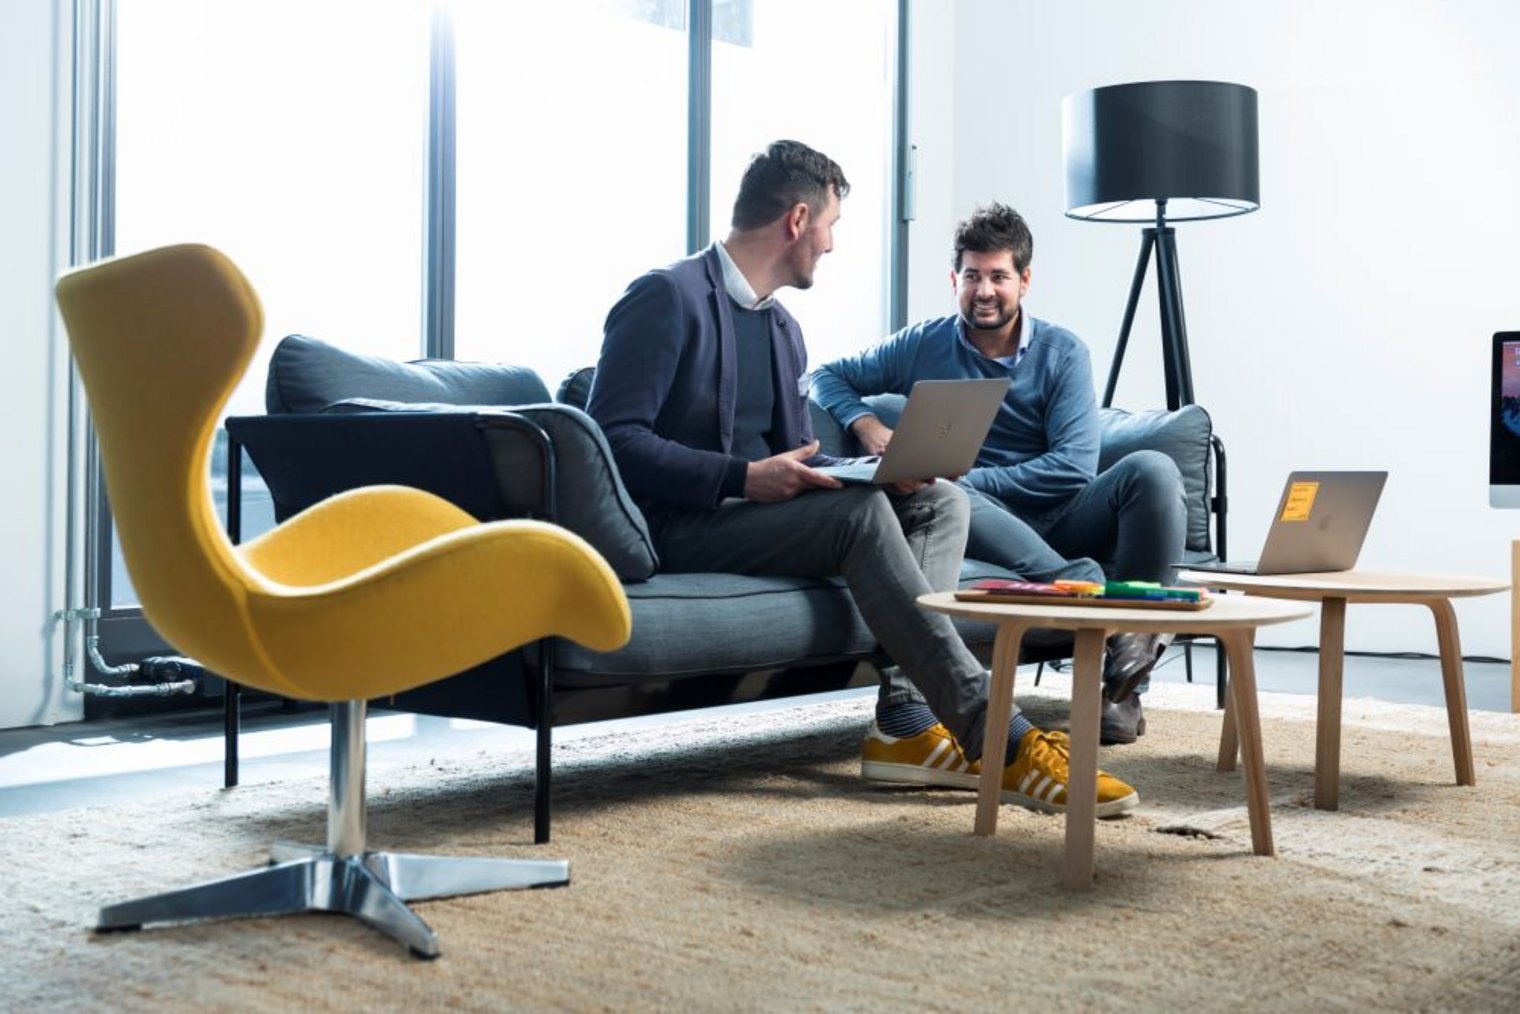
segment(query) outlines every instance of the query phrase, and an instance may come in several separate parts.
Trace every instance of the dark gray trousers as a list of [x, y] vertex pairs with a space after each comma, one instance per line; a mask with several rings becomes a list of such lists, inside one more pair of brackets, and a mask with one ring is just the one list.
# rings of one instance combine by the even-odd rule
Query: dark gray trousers
[[889, 703], [922, 698], [973, 758], [980, 754], [988, 684], [987, 672], [966, 647], [947, 616], [918, 608], [918, 595], [955, 588], [969, 527], [969, 508], [964, 492], [951, 483], [939, 481], [908, 497], [891, 497], [874, 487], [851, 485], [839, 490], [816, 490], [781, 503], [762, 504], [730, 499], [713, 511], [670, 511], [651, 517], [651, 529], [664, 572], [716, 572], [813, 577], [843, 577], [865, 622], [901, 671], [887, 676], [882, 699]]

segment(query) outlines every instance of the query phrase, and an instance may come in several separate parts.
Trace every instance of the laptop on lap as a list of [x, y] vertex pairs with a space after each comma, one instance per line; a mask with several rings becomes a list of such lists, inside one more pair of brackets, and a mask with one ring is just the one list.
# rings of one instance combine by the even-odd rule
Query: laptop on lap
[[974, 465], [978, 454], [1011, 382], [1007, 379], [968, 379], [960, 380], [928, 380], [915, 382], [884, 455], [852, 459], [849, 463], [818, 467], [818, 471], [845, 482], [882, 484], [908, 480], [965, 475]]
[[1344, 571], [1354, 569], [1388, 474], [1385, 470], [1344, 472], [1292, 472], [1288, 479], [1258, 561], [1227, 561], [1208, 564], [1186, 564], [1184, 569], [1209, 572], [1268, 575]]

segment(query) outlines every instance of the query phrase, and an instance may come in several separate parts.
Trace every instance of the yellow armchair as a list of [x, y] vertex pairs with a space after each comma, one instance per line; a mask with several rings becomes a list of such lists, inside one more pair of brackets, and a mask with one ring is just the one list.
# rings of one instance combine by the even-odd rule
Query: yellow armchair
[[290, 697], [332, 702], [332, 790], [326, 847], [277, 845], [275, 865], [231, 878], [102, 908], [100, 930], [135, 929], [148, 922], [321, 910], [352, 914], [428, 957], [439, 953], [435, 934], [404, 903], [409, 899], [569, 882], [567, 862], [427, 857], [366, 851], [364, 824], [364, 700], [438, 680], [547, 635], [564, 636], [597, 650], [613, 650], [628, 641], [630, 616], [621, 585], [603, 559], [578, 536], [551, 525], [525, 520], [483, 524], [439, 497], [406, 487], [371, 487], [332, 497], [243, 546], [233, 546], [217, 524], [206, 470], [217, 420], [259, 341], [263, 320], [255, 292], [230, 260], [207, 246], [181, 245], [99, 263], [67, 274], [58, 281], [57, 296], [99, 441], [118, 541], [146, 616], [175, 647], [231, 681]]

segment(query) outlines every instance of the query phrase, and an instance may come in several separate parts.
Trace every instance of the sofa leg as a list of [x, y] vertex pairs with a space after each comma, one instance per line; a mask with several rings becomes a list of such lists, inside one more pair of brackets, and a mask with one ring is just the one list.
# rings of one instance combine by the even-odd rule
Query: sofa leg
[[241, 686], [228, 679], [224, 683], [224, 788], [236, 787], [239, 783], [239, 746]]
[[1034, 679], [1034, 686], [1038, 687], [1040, 684], [1040, 680], [1045, 664], [1043, 661], [1038, 663]]
[[1225, 707], [1228, 682], [1228, 665], [1227, 658], [1223, 643], [1216, 638], [1216, 708], [1222, 711]]
[[552, 711], [551, 704], [553, 688], [554, 658], [554, 646], [551, 639], [540, 641], [539, 668], [539, 683], [536, 708], [535, 819], [534, 844], [544, 844], [550, 841], [551, 825]]

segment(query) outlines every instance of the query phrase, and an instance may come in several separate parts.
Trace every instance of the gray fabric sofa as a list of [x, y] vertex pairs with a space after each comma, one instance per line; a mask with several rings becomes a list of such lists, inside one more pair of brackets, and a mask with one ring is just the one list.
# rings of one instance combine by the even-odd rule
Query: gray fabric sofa
[[[582, 411], [590, 370], [567, 377], [555, 401], [537, 375], [521, 367], [431, 361], [404, 363], [351, 353], [306, 336], [288, 336], [271, 357], [266, 400], [269, 416], [228, 420], [232, 442], [247, 451], [269, 486], [280, 518], [351, 485], [391, 481], [428, 488], [486, 519], [499, 516], [545, 516], [577, 532], [603, 553], [625, 584], [633, 616], [632, 639], [619, 651], [599, 654], [568, 642], [539, 645], [493, 664], [387, 701], [408, 710], [534, 726], [540, 733], [540, 841], [548, 836], [549, 731], [556, 724], [824, 691], [875, 683], [875, 666], [886, 663], [841, 581], [725, 574], [664, 574], [643, 520], [625, 491], [597, 425]], [[1212, 556], [1211, 509], [1223, 504], [1212, 492], [1215, 466], [1207, 413], [1194, 405], [1175, 412], [1126, 413], [1104, 410], [1104, 464], [1142, 446], [1163, 449], [1177, 459], [1189, 487], [1189, 561]], [[825, 412], [814, 407], [814, 427], [827, 449], [851, 453], [849, 439]], [[1028, 644], [1025, 659], [1063, 658], [1070, 643], [1062, 634]], [[959, 628], [968, 645], [985, 658], [994, 633], [988, 625], [967, 623]], [[961, 583], [989, 576], [1014, 576], [988, 564], [967, 560]], [[890, 399], [878, 407], [885, 416], [895, 411]]]

